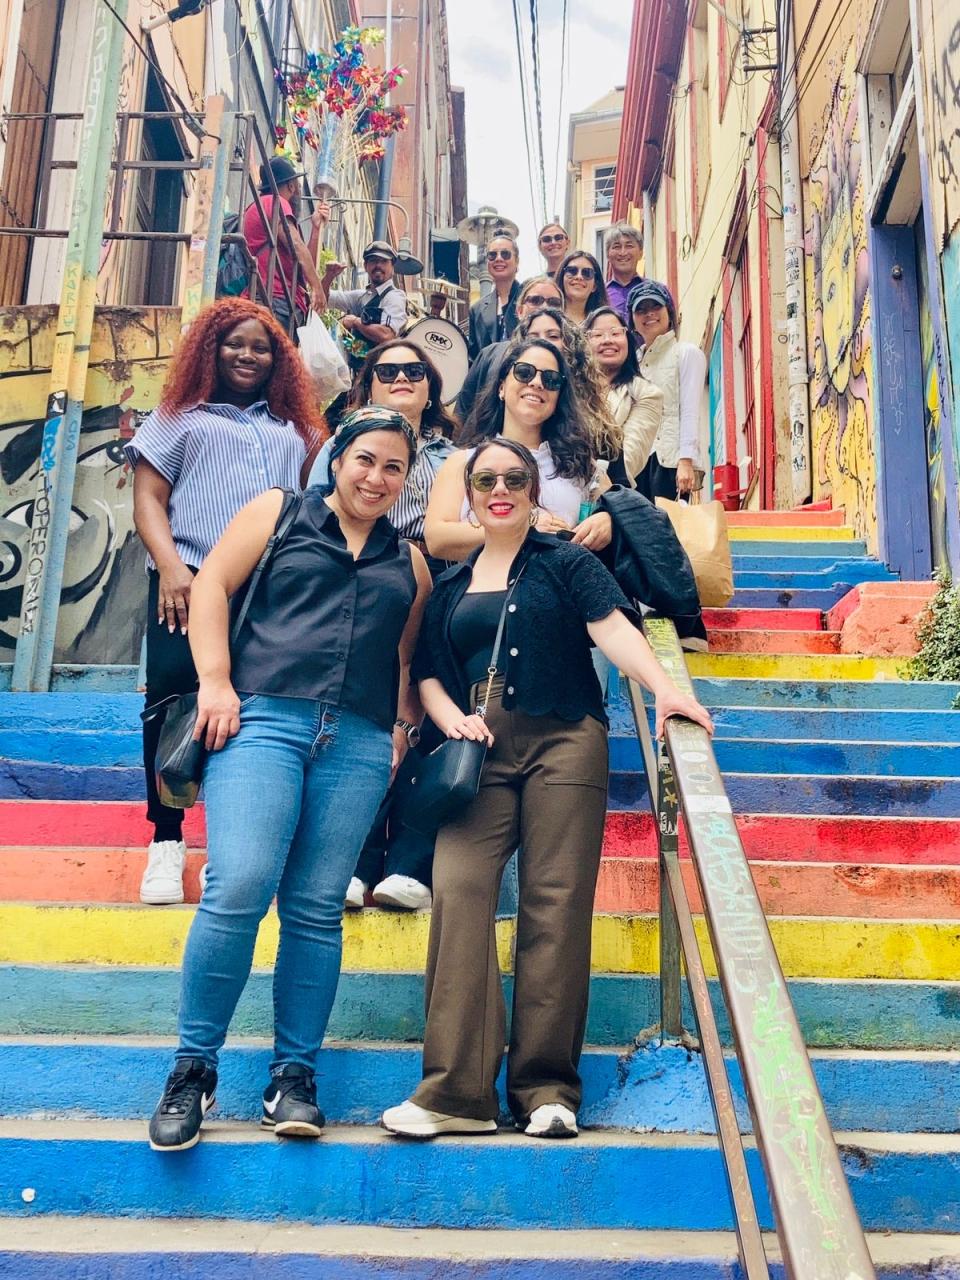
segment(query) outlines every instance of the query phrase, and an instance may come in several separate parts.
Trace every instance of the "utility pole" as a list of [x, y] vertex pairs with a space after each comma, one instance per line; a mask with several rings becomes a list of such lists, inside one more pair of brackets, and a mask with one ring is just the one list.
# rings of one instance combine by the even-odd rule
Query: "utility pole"
[[62, 286], [27, 555], [19, 627], [11, 687], [15, 691], [44, 691], [49, 688], [66, 552], [95, 304], [106, 193], [112, 155], [124, 31], [117, 18], [125, 19], [129, 0], [113, 0], [116, 15], [101, 1], [97, 3], [83, 117], [80, 133], [73, 206], [64, 261]]

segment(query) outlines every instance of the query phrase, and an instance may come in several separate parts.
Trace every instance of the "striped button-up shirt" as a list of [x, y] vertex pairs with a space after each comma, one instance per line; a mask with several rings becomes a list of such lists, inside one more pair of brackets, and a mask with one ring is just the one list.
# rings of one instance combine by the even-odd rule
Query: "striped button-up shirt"
[[[438, 431], [419, 437], [417, 456], [408, 473], [399, 497], [386, 514], [388, 519], [402, 537], [419, 542], [423, 540], [425, 511], [437, 473], [445, 460], [457, 447]], [[307, 481], [308, 486], [331, 484], [329, 457], [333, 441], [327, 441], [316, 458]]]
[[[186, 410], [170, 411], [161, 406], [148, 415], [124, 450], [128, 462], [135, 467], [142, 457], [172, 485], [167, 515], [176, 549], [186, 564], [198, 568], [237, 512], [255, 497], [273, 487], [299, 491], [301, 468], [306, 456], [306, 444], [291, 422], [274, 417], [264, 399], [244, 409], [230, 404], [199, 404]], [[155, 567], [148, 554], [148, 567]]]

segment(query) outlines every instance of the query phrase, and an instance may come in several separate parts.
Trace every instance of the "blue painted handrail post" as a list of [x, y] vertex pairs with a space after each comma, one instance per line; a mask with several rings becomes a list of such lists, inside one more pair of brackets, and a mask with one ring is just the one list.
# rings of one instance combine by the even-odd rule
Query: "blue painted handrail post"
[[101, 1], [97, 4], [77, 162], [73, 207], [65, 254], [63, 280], [25, 570], [21, 612], [11, 687], [17, 691], [44, 691], [49, 688], [69, 528], [94, 313], [104, 210], [112, 154], [124, 32], [118, 20], [126, 15], [129, 0], [114, 0], [114, 13]]

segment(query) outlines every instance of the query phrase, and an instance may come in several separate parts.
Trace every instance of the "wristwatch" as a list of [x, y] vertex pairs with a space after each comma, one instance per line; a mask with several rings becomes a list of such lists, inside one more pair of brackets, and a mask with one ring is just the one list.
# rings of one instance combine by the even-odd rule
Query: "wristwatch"
[[418, 726], [399, 718], [395, 722], [395, 727], [401, 728], [406, 736], [409, 747], [414, 748], [420, 743], [421, 733]]

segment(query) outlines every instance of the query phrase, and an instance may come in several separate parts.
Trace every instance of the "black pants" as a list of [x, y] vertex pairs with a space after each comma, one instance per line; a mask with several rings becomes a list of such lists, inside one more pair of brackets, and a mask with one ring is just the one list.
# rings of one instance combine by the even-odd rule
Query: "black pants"
[[[186, 693], [197, 687], [197, 677], [187, 636], [181, 634], [178, 625], [171, 635], [166, 624], [158, 625], [159, 573], [150, 569], [148, 587], [148, 612], [146, 634], [146, 706], [172, 695]], [[183, 810], [170, 808], [161, 804], [155, 782], [155, 760], [163, 719], [157, 718], [143, 724], [143, 756], [146, 779], [147, 819], [157, 827], [156, 839], [179, 839], [183, 820]], [[190, 566], [193, 574], [198, 571]]]
[[661, 464], [655, 453], [650, 455], [644, 467], [637, 476], [635, 482], [637, 491], [653, 502], [657, 496], [676, 501], [677, 497], [677, 468], [666, 467]]
[[394, 874], [408, 876], [429, 888], [432, 883], [432, 871], [435, 837], [423, 835], [400, 823], [397, 818], [398, 802], [408, 787], [410, 778], [421, 759], [417, 750], [411, 749], [407, 754], [378, 811], [376, 819], [358, 859], [355, 875], [371, 889], [385, 877]]

